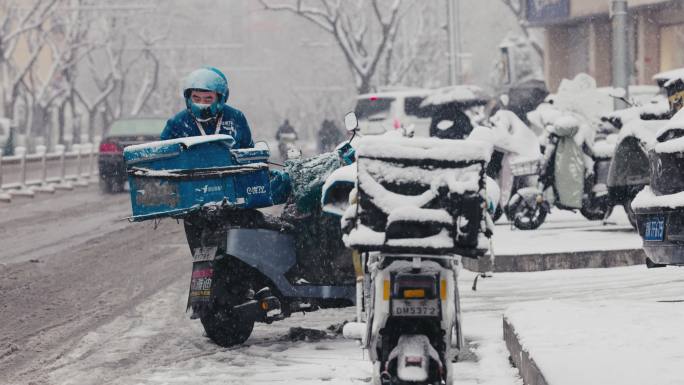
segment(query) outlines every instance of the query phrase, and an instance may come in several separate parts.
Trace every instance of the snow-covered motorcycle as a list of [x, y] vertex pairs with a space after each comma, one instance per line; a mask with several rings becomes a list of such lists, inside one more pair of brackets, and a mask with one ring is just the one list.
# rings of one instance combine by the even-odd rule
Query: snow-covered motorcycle
[[[451, 363], [463, 347], [457, 279], [458, 264], [461, 257], [477, 257], [484, 254], [487, 236], [491, 236], [493, 225], [486, 211], [485, 170], [491, 151], [490, 145], [477, 141], [449, 140], [429, 138], [411, 138], [384, 135], [361, 138], [356, 145], [356, 171], [339, 172], [331, 176], [326, 184], [332, 190], [335, 184], [344, 185], [351, 195], [323, 193], [324, 207], [333, 207], [327, 212], [340, 214], [346, 205], [341, 221], [346, 245], [353, 249], [359, 290], [357, 296], [358, 322], [346, 324], [344, 332], [347, 337], [360, 339], [374, 363], [374, 382], [378, 384], [451, 384]], [[356, 129], [356, 120], [352, 113], [344, 120], [348, 129]], [[349, 189], [351, 177], [355, 177], [353, 188]]]
[[[532, 230], [541, 226], [552, 207], [574, 211], [579, 210], [581, 214], [590, 220], [598, 220], [606, 218], [613, 210], [608, 198], [606, 180], [614, 145], [605, 141], [605, 139], [594, 142], [594, 137], [587, 138], [589, 128], [583, 125], [582, 120], [572, 114], [558, 111], [549, 111], [544, 127], [547, 135], [544, 154], [538, 166], [539, 172], [538, 186], [523, 188], [511, 197], [508, 204], [508, 213], [516, 227], [523, 230]], [[600, 150], [602, 144], [608, 149]]]

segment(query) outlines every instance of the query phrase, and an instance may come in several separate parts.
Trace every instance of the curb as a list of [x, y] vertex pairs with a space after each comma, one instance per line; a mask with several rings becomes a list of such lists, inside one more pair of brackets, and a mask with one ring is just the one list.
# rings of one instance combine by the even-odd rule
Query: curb
[[[645, 264], [646, 256], [643, 249], [625, 249], [621, 250], [602, 250], [538, 254], [506, 255], [496, 255], [493, 272], [529, 272], [562, 269], [596, 268], [619, 267]], [[462, 264], [468, 270], [476, 272], [492, 271], [490, 259], [486, 256], [478, 259], [462, 258]]]
[[529, 352], [523, 349], [514, 328], [504, 316], [503, 321], [503, 334], [505, 343], [510, 355], [511, 360], [517, 369], [525, 385], [548, 385], [547, 381], [535, 362], [530, 356]]

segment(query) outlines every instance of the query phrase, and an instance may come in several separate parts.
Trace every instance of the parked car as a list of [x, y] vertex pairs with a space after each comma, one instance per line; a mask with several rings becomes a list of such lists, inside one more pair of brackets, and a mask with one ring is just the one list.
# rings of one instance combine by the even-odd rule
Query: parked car
[[363, 94], [358, 96], [355, 111], [359, 123], [360, 133], [367, 135], [383, 134], [385, 132], [413, 126], [415, 136], [429, 137], [430, 118], [421, 113], [421, 103], [430, 94], [430, 90], [422, 89], [398, 89], [396, 90], [388, 90], [376, 93]]
[[125, 183], [127, 179], [126, 169], [123, 156], [123, 150], [126, 146], [159, 140], [162, 131], [167, 121], [162, 118], [142, 118], [136, 117], [116, 120], [112, 124], [106, 131], [102, 141], [99, 147], [99, 156], [98, 163], [99, 167], [100, 185], [101, 190], [106, 193], [114, 193], [123, 191]]

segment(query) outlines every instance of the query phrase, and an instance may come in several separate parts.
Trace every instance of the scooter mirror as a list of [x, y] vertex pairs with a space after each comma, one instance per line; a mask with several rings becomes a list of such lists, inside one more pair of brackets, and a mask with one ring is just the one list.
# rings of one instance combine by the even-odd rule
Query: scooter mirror
[[254, 149], [259, 150], [263, 150], [270, 151], [270, 148], [267, 142], [265, 141], [259, 141], [255, 143], [254, 148]]
[[354, 131], [358, 129], [358, 120], [356, 115], [354, 112], [350, 112], [345, 115], [344, 121], [345, 123], [345, 127], [347, 131]]
[[354, 339], [361, 340], [366, 330], [366, 323], [358, 322], [349, 322], [343, 326], [343, 334], [344, 338], [349, 339]]

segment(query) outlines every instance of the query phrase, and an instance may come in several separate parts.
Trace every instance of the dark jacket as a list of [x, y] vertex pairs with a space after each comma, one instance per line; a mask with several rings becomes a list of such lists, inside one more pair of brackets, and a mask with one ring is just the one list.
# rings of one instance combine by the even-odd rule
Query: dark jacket
[[[244, 114], [240, 111], [224, 104], [223, 107], [221, 128], [216, 132], [217, 119], [212, 119], [201, 124], [207, 135], [218, 134], [225, 134], [233, 136], [235, 140], [235, 144], [233, 148], [237, 149], [242, 148], [250, 148], [254, 146], [250, 129]], [[187, 109], [180, 112], [166, 122], [167, 123], [161, 135], [161, 140], [180, 138], [184, 137], [201, 136], [202, 134], [197, 126], [196, 121]]]

